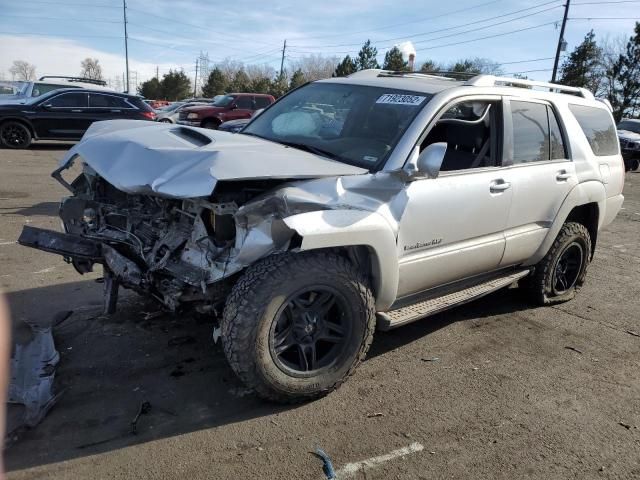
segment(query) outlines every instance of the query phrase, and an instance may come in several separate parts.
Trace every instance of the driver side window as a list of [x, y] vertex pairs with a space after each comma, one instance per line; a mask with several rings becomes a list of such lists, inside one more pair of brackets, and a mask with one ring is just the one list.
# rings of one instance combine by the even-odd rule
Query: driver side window
[[447, 149], [440, 171], [452, 171], [486, 167], [499, 165], [498, 128], [499, 123], [500, 101], [473, 101], [457, 102], [445, 112], [432, 128], [420, 146], [421, 151], [429, 145], [434, 143], [443, 142], [447, 143]]

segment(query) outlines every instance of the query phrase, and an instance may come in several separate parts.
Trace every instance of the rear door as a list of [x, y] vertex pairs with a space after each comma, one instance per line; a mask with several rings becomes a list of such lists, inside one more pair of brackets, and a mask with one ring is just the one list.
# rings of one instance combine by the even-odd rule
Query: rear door
[[88, 110], [88, 94], [80, 90], [77, 92], [66, 92], [50, 97], [38, 104], [37, 108], [37, 112], [33, 120], [34, 127], [37, 133], [39, 138], [62, 139], [79, 139], [87, 129], [91, 122], [91, 116]]
[[505, 266], [521, 263], [531, 257], [541, 244], [567, 195], [578, 183], [574, 164], [569, 158], [566, 139], [560, 118], [551, 104], [543, 101], [525, 100], [512, 98], [505, 101], [505, 175], [512, 186], [513, 196], [505, 231], [506, 244], [505, 253], [500, 265]]
[[96, 93], [89, 93], [89, 111], [91, 115], [92, 122], [103, 120], [116, 119], [133, 119], [137, 118], [138, 109], [131, 104], [124, 98], [117, 96], [108, 94]]

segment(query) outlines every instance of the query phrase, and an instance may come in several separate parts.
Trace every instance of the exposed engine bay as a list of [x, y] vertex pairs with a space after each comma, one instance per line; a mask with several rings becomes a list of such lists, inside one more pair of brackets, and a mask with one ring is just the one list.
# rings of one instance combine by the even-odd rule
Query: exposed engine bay
[[[69, 185], [75, 195], [62, 200], [60, 215], [67, 233], [80, 236], [100, 243], [107, 288], [116, 289], [120, 285], [154, 297], [170, 310], [174, 310], [181, 304], [194, 302], [199, 310], [210, 309], [223, 300], [228, 288], [221, 279], [229, 278], [244, 265], [238, 262], [244, 240], [236, 236], [246, 231], [242, 228], [237, 231], [235, 218], [240, 206], [273, 187], [273, 182], [265, 181], [250, 182], [241, 188], [219, 188], [219, 192], [210, 201], [205, 199], [172, 199], [149, 195], [125, 193], [117, 189], [85, 166], [85, 172]], [[281, 222], [277, 227], [269, 221], [269, 237], [279, 239], [278, 248], [286, 249], [293, 232], [286, 232], [286, 226]], [[65, 257], [81, 274], [91, 271], [95, 263], [92, 259]], [[106, 302], [116, 304], [115, 299]]]

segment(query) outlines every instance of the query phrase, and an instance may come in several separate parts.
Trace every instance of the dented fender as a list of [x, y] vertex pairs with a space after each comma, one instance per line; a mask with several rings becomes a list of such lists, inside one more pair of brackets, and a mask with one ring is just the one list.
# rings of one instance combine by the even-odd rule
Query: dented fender
[[377, 213], [369, 211], [342, 210], [325, 210], [296, 214], [283, 219], [288, 227], [298, 233], [302, 239], [300, 250], [304, 251], [325, 248], [351, 246], [367, 246], [371, 254], [371, 269], [373, 276], [373, 286], [376, 299], [376, 309], [383, 312], [389, 308], [396, 298], [399, 276], [398, 261], [396, 253], [396, 236], [385, 218]]

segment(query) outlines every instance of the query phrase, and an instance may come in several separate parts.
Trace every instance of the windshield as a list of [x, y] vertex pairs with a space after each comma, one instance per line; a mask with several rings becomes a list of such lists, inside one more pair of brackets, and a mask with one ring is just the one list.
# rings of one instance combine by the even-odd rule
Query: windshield
[[229, 105], [234, 101], [235, 97], [227, 95], [225, 95], [220, 98], [216, 99], [212, 104], [213, 106], [220, 107], [225, 107]]
[[618, 123], [617, 129], [620, 130], [624, 130], [629, 131], [640, 134], [640, 122], [634, 122], [624, 121], [619, 124]]
[[427, 103], [432, 95], [401, 90], [346, 84], [317, 82], [310, 84], [295, 91], [283, 98], [256, 118], [241, 132], [317, 153], [336, 160], [374, 170], [382, 165], [417, 114]]

